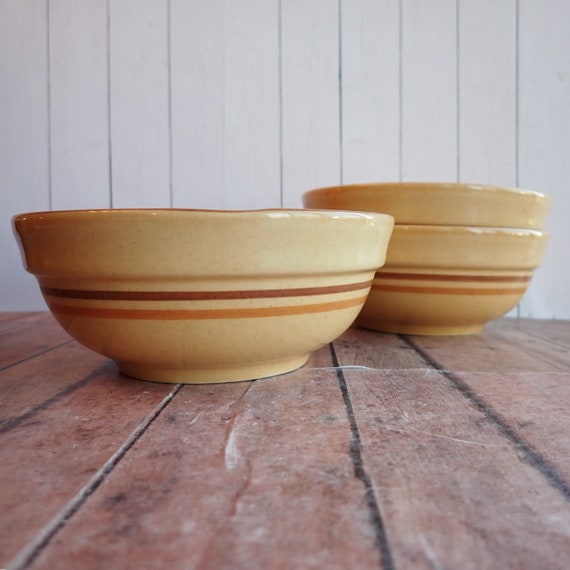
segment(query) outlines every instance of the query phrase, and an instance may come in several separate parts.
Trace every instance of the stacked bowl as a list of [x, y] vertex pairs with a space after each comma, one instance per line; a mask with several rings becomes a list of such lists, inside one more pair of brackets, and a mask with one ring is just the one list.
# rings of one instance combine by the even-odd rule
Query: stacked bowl
[[403, 182], [348, 185], [316, 189], [303, 194], [304, 208], [345, 210], [387, 213], [396, 219], [384, 266], [376, 272], [370, 294], [357, 320], [360, 326], [378, 331], [410, 334], [455, 335], [479, 332], [490, 321], [506, 314], [517, 305], [527, 289], [534, 272], [541, 263], [549, 237], [542, 229], [551, 201], [546, 195], [527, 190], [494, 186], [452, 183]]

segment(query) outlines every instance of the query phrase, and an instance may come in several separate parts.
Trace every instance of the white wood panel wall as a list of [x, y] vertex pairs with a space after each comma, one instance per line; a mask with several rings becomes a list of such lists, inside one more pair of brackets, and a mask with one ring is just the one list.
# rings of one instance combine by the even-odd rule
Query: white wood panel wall
[[[169, 60], [169, 16], [167, 3], [162, 1], [144, 2], [137, 0], [124, 0], [109, 4], [108, 21], [108, 66], [109, 96], [107, 113], [109, 117], [110, 191], [110, 201], [113, 207], [169, 207], [171, 200], [170, 121]], [[104, 14], [103, 23], [108, 17]]]
[[566, 220], [570, 207], [570, 2], [563, 0], [0, 0], [0, 311], [44, 308], [33, 278], [24, 272], [9, 223], [12, 214], [31, 210], [113, 207], [178, 207], [227, 208], [300, 207], [303, 191], [321, 185], [379, 180], [458, 180], [529, 187], [552, 195], [555, 203], [547, 225], [553, 237], [545, 261], [518, 310], [520, 316], [570, 318], [570, 225]]

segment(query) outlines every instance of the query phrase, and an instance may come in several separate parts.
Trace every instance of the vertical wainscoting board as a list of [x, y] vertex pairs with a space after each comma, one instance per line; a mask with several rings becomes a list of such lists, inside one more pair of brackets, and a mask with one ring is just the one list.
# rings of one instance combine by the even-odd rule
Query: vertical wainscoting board
[[516, 0], [497, 2], [493, 0], [459, 0], [458, 85], [459, 118], [458, 131], [458, 176], [462, 181], [512, 186], [516, 185], [516, 90], [517, 82], [516, 25], [517, 19]]
[[170, 0], [171, 108], [173, 203], [181, 207], [214, 207], [223, 205], [225, 194], [223, 165], [224, 161], [224, 118], [223, 113], [225, 96], [223, 35], [224, 31], [224, 1], [212, 0], [206, 3], [196, 1]]
[[570, 226], [568, 219], [570, 203], [570, 3], [566, 0], [551, 0], [545, 3], [532, 0], [519, 0], [519, 127], [518, 183], [522, 186], [535, 189], [553, 196], [553, 205], [547, 224], [551, 239], [543, 266], [538, 271], [528, 292], [521, 302], [521, 315], [531, 317], [556, 318], [570, 317], [570, 257], [567, 252], [570, 239]]
[[344, 183], [354, 183], [398, 180], [400, 172], [399, 143], [400, 139], [400, 21], [399, 0], [382, 0], [372, 3], [367, 0], [341, 0], [341, 106], [343, 150], [342, 163]]
[[50, 0], [49, 6], [50, 62], [51, 173], [52, 205], [53, 209], [102, 208], [109, 207], [111, 203], [110, 170], [108, 31], [108, 4], [99, 0]]
[[22, 2], [14, 1], [0, 3], [0, 210], [3, 214], [0, 218], [0, 306], [1, 310], [15, 310], [29, 308], [45, 308], [35, 279], [24, 271], [18, 247], [12, 234], [11, 219], [13, 215], [28, 211], [50, 209], [49, 116], [49, 67], [47, 55], [48, 35], [46, 6], [44, 1]]
[[110, 0], [109, 9], [110, 120], [111, 136], [111, 194], [113, 207], [169, 207], [171, 203], [169, 97], [169, 24], [168, 3], [162, 0]]
[[338, 184], [341, 179], [339, 53], [339, 3], [328, 0], [281, 0], [281, 29], [282, 151], [283, 205], [287, 207], [300, 207], [303, 192], [314, 187]]
[[173, 204], [180, 207], [223, 208], [233, 209], [275, 207], [280, 206], [279, 159], [279, 20], [277, 0], [249, 0], [233, 3], [216, 0], [207, 3], [171, 0], [171, 40]]
[[244, 0], [240, 2], [226, 2], [225, 25], [226, 58], [225, 73], [226, 96], [224, 112], [226, 117], [224, 144], [226, 151], [224, 170], [226, 178], [225, 189], [230, 206], [236, 208], [272, 208], [281, 206], [281, 195], [279, 169], [280, 159], [279, 116], [279, 5], [278, 0]]
[[401, 179], [406, 180], [428, 180], [457, 181], [457, 4], [456, 0], [428, 0], [420, 2], [413, 0], [402, 0], [402, 116]]

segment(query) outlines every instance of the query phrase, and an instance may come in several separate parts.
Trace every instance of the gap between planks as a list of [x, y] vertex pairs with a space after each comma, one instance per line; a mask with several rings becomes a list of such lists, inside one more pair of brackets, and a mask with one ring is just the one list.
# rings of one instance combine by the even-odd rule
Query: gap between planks
[[[87, 500], [104, 482], [127, 454], [181, 390], [184, 384], [177, 384], [155, 408], [77, 494], [41, 529], [33, 540], [21, 550], [7, 566], [11, 570], [22, 570], [30, 565], [43, 551], [81, 508]], [[361, 441], [358, 426], [342, 368], [352, 369], [354, 366], [340, 367], [332, 342], [329, 346], [333, 366], [336, 370], [337, 377], [351, 431], [351, 441], [349, 447], [349, 454], [353, 464], [355, 477], [364, 485], [367, 506], [369, 510], [377, 547], [381, 555], [381, 570], [391, 570], [395, 568], [384, 525], [371, 479], [364, 466], [361, 450]], [[98, 369], [79, 381], [56, 394], [27, 413], [8, 422], [0, 428], [0, 432], [9, 430], [70, 393], [82, 387], [102, 372]], [[240, 399], [245, 396], [253, 384], [252, 382]]]
[[52, 351], [74, 342], [71, 338], [70, 340], [64, 342], [57, 345], [52, 346], [45, 349], [37, 352], [29, 356], [22, 358], [17, 361], [11, 363], [0, 368], [0, 372], [4, 371], [33, 359], [44, 355]]
[[350, 396], [343, 370], [339, 363], [333, 343], [329, 344], [333, 364], [337, 372], [337, 377], [348, 417], [351, 433], [351, 440], [349, 452], [354, 468], [355, 477], [361, 481], [365, 489], [365, 495], [375, 536], [377, 546], [381, 555], [381, 570], [394, 570], [395, 568], [385, 526], [374, 489], [372, 480], [365, 467], [362, 455], [362, 443], [354, 409]]
[[0, 420], [0, 434], [5, 433], [17, 427], [34, 416], [41, 411], [46, 409], [53, 404], [59, 401], [68, 395], [83, 387], [93, 379], [104, 373], [109, 367], [109, 363], [87, 375], [83, 378], [72, 384], [67, 386], [47, 399], [32, 408], [27, 412], [21, 415], [8, 419], [4, 421]]
[[446, 378], [456, 388], [478, 409], [487, 417], [493, 421], [501, 431], [519, 450], [523, 452], [527, 463], [541, 473], [548, 483], [562, 494], [570, 502], [570, 484], [560, 475], [555, 467], [548, 462], [544, 456], [520, 436], [493, 407], [484, 402], [469, 385], [452, 372], [448, 370], [406, 335], [397, 335], [411, 348], [430, 366]]
[[37, 558], [42, 551], [78, 511], [91, 495], [96, 491], [135, 444], [170, 403], [182, 388], [184, 384], [176, 384], [169, 393], [137, 427], [126, 440], [71, 501], [40, 530], [35, 539], [22, 549], [7, 566], [10, 570], [22, 570], [27, 567]]

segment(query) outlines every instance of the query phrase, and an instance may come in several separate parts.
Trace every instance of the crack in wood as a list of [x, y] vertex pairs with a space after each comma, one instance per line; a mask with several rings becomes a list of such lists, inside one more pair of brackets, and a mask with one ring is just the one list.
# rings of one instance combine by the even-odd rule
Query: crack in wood
[[364, 484], [366, 502], [368, 507], [378, 549], [381, 555], [381, 570], [395, 570], [396, 566], [393, 559], [384, 523], [376, 497], [372, 480], [365, 467], [362, 452], [362, 443], [354, 409], [343, 370], [339, 363], [333, 344], [329, 345], [333, 365], [337, 373], [337, 377], [348, 417], [351, 433], [351, 440], [349, 452], [353, 465], [356, 478]]

